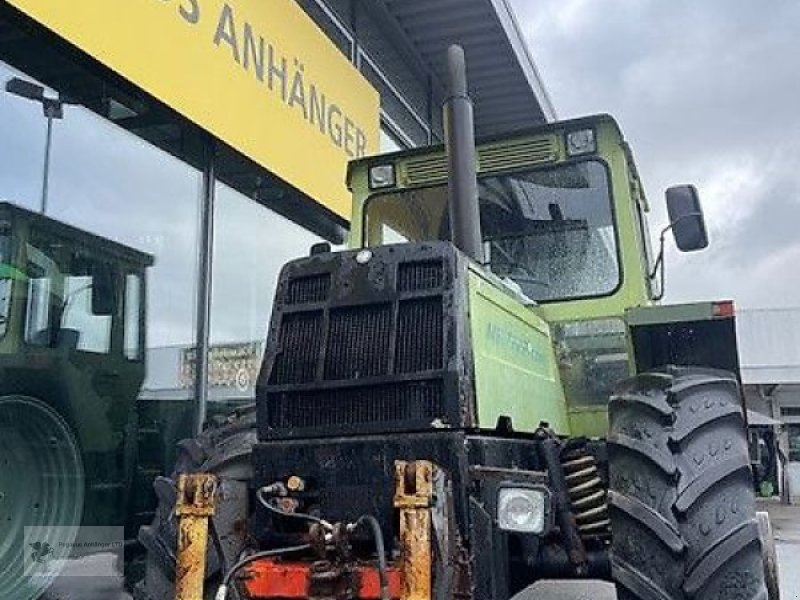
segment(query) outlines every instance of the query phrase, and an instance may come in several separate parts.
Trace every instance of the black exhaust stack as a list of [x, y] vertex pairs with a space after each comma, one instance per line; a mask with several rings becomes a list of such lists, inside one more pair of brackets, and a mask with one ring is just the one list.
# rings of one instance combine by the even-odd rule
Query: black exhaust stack
[[443, 103], [444, 111], [445, 137], [449, 168], [448, 193], [449, 216], [452, 242], [460, 250], [480, 264], [484, 263], [480, 220], [474, 133], [473, 107], [467, 89], [465, 55], [462, 46], [453, 45], [448, 48], [447, 58], [448, 74], [448, 96]]

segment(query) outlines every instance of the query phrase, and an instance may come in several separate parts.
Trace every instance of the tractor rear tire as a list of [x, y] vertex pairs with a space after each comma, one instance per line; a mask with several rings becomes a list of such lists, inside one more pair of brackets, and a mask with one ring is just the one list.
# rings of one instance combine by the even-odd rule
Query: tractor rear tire
[[610, 401], [609, 466], [609, 497], [612, 526], [612, 572], [621, 599], [652, 600], [715, 599], [766, 600], [767, 595], [744, 419], [738, 384], [733, 374], [716, 371], [673, 367], [657, 372], [641, 375], [622, 383]]
[[135, 600], [161, 600], [174, 597], [177, 537], [177, 520], [174, 513], [177, 495], [177, 479], [180, 474], [195, 473], [210, 473], [218, 476], [217, 504], [211, 527], [217, 533], [209, 536], [205, 575], [208, 583], [203, 597], [209, 599], [214, 597], [216, 586], [212, 584], [220, 578], [221, 571], [236, 562], [245, 546], [249, 511], [249, 488], [252, 477], [251, 454], [256, 438], [256, 419], [254, 405], [238, 409], [228, 416], [215, 418], [198, 437], [179, 442], [175, 468], [171, 477], [158, 477], [153, 484], [159, 502], [152, 525], [141, 527], [138, 538], [146, 550], [144, 579], [135, 586], [134, 594]]

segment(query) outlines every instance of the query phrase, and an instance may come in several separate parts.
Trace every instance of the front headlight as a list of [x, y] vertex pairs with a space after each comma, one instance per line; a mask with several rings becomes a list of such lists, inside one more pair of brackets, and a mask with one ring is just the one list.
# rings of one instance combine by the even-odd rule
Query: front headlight
[[539, 487], [501, 487], [498, 492], [497, 507], [497, 519], [498, 525], [501, 530], [523, 533], [541, 534], [545, 531], [548, 520], [549, 500], [549, 493], [547, 489]]
[[370, 167], [369, 171], [369, 185], [371, 189], [377, 189], [389, 187], [393, 187], [395, 184], [395, 170], [393, 164], [387, 164]]
[[577, 156], [595, 152], [597, 148], [594, 130], [590, 129], [582, 129], [567, 133], [566, 138], [566, 148], [568, 156]]

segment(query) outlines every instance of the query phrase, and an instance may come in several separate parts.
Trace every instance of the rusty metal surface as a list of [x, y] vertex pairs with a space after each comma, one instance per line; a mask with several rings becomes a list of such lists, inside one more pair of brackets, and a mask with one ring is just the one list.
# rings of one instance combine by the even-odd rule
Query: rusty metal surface
[[434, 502], [434, 465], [428, 461], [396, 461], [395, 466], [395, 476], [396, 490], [393, 504], [400, 512], [401, 571], [403, 575], [403, 600], [430, 600], [432, 588], [431, 508]]
[[[245, 568], [240, 578], [241, 584], [249, 600], [335, 600], [340, 599], [377, 600], [381, 599], [379, 570], [372, 564], [359, 564], [339, 565], [326, 561], [319, 561], [314, 563], [302, 562], [284, 562], [269, 558], [255, 561]], [[387, 574], [390, 600], [401, 600], [401, 574], [397, 568], [389, 567]]]
[[178, 518], [177, 557], [175, 588], [175, 600], [202, 600], [205, 575], [206, 549], [207, 549], [209, 518], [215, 513], [215, 497], [217, 486], [217, 478], [210, 474], [182, 474], [178, 480], [178, 490], [175, 514]]

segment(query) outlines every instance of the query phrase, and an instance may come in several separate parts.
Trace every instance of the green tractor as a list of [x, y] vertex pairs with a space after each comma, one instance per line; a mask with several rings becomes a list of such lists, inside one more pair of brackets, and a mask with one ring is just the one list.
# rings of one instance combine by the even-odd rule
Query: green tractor
[[[137, 473], [138, 453], [136, 399], [144, 378], [145, 306], [146, 269], [153, 263], [149, 255], [5, 202], [0, 204], [0, 461], [0, 587], [3, 597], [15, 600], [39, 597], [52, 578], [35, 575], [24, 558], [34, 547], [58, 549], [74, 542], [78, 525], [108, 527], [125, 525], [134, 503], [132, 488]], [[129, 531], [141, 523], [131, 522]]]
[[645, 219], [649, 208], [630, 150], [613, 118], [604, 115], [554, 123], [474, 144], [461, 49], [450, 50], [451, 90], [446, 105], [447, 145], [392, 153], [352, 162], [347, 179], [353, 194], [350, 251], [332, 252], [323, 245], [285, 266], [280, 274], [254, 409], [183, 444], [175, 478], [156, 481], [161, 504], [154, 522], [139, 534], [148, 551], [146, 575], [138, 590], [139, 599], [160, 600], [173, 597], [178, 555], [176, 505], [187, 501], [176, 488], [176, 477], [190, 472], [219, 476], [205, 565], [206, 598], [365, 598], [515, 600], [552, 597], [567, 598], [601, 597], [609, 588], [624, 600], [765, 599], [776, 575], [762, 555], [770, 543], [759, 536], [740, 389], [732, 302], [658, 306], [664, 282], [663, 235], [672, 229], [679, 250], [698, 251], [709, 243], [697, 194], [691, 185], [667, 190], [669, 222], [653, 255]]

